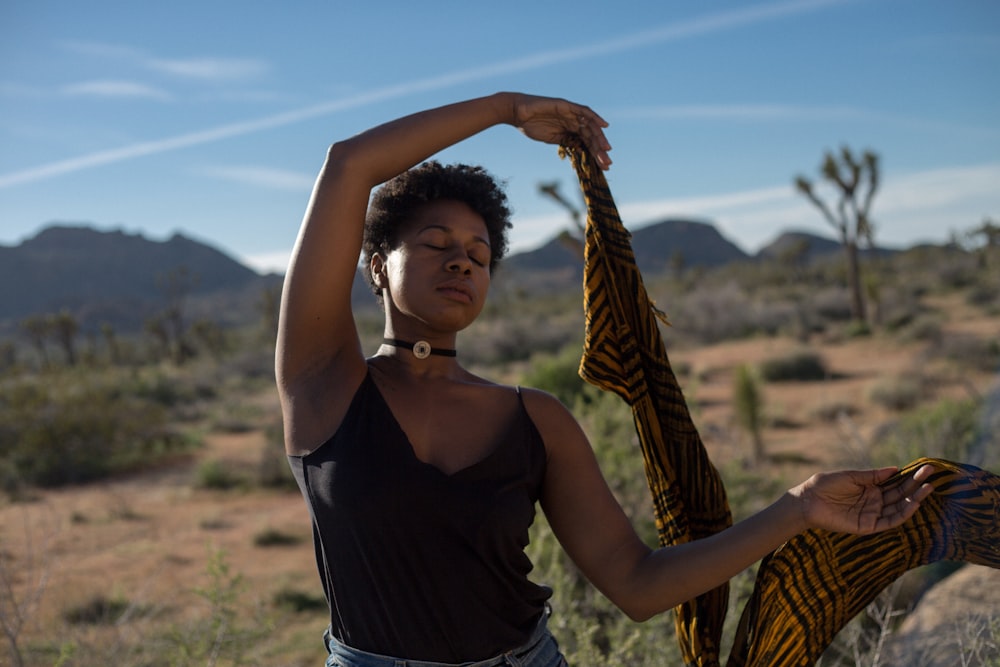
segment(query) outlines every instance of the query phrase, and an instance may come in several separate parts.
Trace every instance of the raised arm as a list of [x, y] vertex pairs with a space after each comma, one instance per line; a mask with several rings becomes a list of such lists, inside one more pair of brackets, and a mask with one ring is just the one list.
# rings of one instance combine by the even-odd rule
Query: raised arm
[[[500, 93], [417, 113], [384, 124], [331, 146], [316, 182], [294, 248], [282, 295], [276, 354], [276, 378], [285, 414], [286, 442], [293, 451], [317, 444], [316, 437], [329, 435], [328, 424], [318, 424], [314, 430], [306, 426], [315, 422], [313, 413], [346, 410], [340, 403], [345, 387], [356, 387], [365, 369], [351, 306], [351, 291], [361, 247], [366, 209], [372, 188], [454, 144], [497, 124], [513, 124], [530, 138], [556, 144], [569, 133], [581, 134], [605, 166], [611, 163], [607, 157], [608, 146], [602, 130], [607, 124], [587, 107], [563, 100], [510, 93]], [[332, 387], [341, 391], [331, 396]]]

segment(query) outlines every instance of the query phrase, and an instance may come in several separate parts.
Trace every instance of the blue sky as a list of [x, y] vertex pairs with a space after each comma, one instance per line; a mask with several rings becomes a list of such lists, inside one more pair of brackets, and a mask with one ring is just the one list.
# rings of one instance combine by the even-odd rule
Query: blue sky
[[[203, 240], [260, 269], [283, 270], [313, 181], [329, 143], [407, 112], [503, 89], [566, 97], [590, 105], [609, 121], [614, 163], [609, 180], [627, 226], [637, 228], [670, 215], [713, 221], [725, 236], [751, 253], [787, 228], [833, 235], [833, 231], [791, 185], [797, 173], [815, 178], [825, 149], [876, 150], [882, 161], [882, 185], [873, 208], [877, 242], [896, 246], [946, 240], [1000, 214], [1000, 4], [994, 0], [633, 1], [476, 2], [464, 1], [172, 2], [5, 0], [0, 15], [0, 245], [15, 245], [53, 222], [82, 223], [164, 239], [176, 231]], [[514, 249], [536, 247], [567, 225], [565, 212], [536, 192], [542, 181], [560, 181], [566, 194], [575, 194], [573, 172], [549, 145], [534, 144], [509, 127], [496, 127], [444, 153], [441, 160], [481, 163], [506, 182], [515, 214]]]

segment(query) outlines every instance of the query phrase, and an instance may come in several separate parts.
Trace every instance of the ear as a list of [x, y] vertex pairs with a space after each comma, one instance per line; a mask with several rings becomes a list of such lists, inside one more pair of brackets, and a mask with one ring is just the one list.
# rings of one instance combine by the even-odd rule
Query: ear
[[372, 256], [369, 269], [374, 283], [377, 287], [382, 288], [386, 287], [386, 272], [385, 261], [380, 253], [377, 253]]

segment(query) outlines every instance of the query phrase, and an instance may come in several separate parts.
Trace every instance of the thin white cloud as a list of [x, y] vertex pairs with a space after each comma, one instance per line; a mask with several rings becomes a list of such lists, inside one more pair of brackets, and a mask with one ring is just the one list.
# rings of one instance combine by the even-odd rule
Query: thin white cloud
[[63, 48], [84, 56], [97, 57], [125, 61], [129, 64], [146, 70], [181, 78], [213, 82], [243, 80], [257, 77], [270, 71], [270, 66], [266, 61], [252, 58], [210, 57], [172, 58], [160, 56], [154, 56], [140, 49], [125, 45], [83, 41], [65, 41], [58, 44]]
[[277, 273], [282, 274], [286, 272], [291, 256], [291, 249], [248, 255], [241, 257], [241, 262], [259, 272], [264, 274], [271, 273]]
[[[953, 231], [971, 228], [980, 222], [983, 216], [1000, 213], [1000, 162], [977, 165], [947, 168], [884, 176], [884, 182], [874, 200], [872, 214], [875, 225], [877, 242], [890, 245], [913, 243], [915, 239], [944, 242]], [[619, 203], [619, 212], [628, 229], [634, 229], [671, 217], [705, 220], [714, 224], [723, 234], [751, 252], [772, 240], [781, 232], [796, 228], [832, 238], [836, 233], [813, 206], [789, 185], [692, 197]], [[548, 215], [514, 220], [519, 241], [511, 247], [518, 251], [534, 248], [550, 239], [554, 230], [566, 226], [565, 215]]]
[[64, 40], [55, 44], [61, 48], [82, 56], [99, 57], [131, 61], [142, 60], [145, 56], [142, 51], [133, 47], [124, 45], [80, 40]]
[[152, 70], [178, 77], [203, 81], [228, 81], [252, 79], [267, 73], [271, 67], [263, 61], [255, 59], [223, 58], [199, 58], [177, 59], [151, 58], [144, 61], [145, 66]]
[[126, 99], [145, 99], [161, 101], [168, 101], [172, 99], [171, 95], [164, 90], [144, 84], [130, 81], [112, 80], [95, 80], [71, 84], [63, 87], [60, 92], [65, 95], [77, 97], [84, 97]]
[[315, 180], [315, 175], [287, 170], [255, 166], [222, 166], [218, 167], [209, 167], [201, 170], [204, 175], [212, 178], [249, 185], [255, 187], [279, 190], [302, 192], [309, 192]]
[[[982, 200], [987, 204], [992, 201], [995, 208], [1000, 200], [1000, 162], [966, 167], [946, 168], [908, 174], [888, 182], [882, 192], [877, 195], [875, 202], [876, 209], [887, 212], [909, 212], [949, 206], [962, 202]], [[990, 214], [994, 211], [983, 210], [983, 214]]]
[[[439, 76], [380, 89], [260, 119], [228, 125], [160, 140], [150, 141], [0, 175], [0, 189], [110, 163], [206, 143], [274, 128], [333, 113], [415, 93], [448, 88], [459, 84], [482, 80], [500, 75], [533, 70], [559, 63], [573, 62], [606, 54], [631, 50], [652, 44], [668, 42], [822, 9], [829, 6], [846, 4], [855, 0], [794, 0], [729, 11], [719, 12], [602, 42], [574, 48], [544, 52], [505, 62], [444, 74]], [[70, 43], [73, 47], [99, 51], [102, 46], [83, 43]], [[129, 52], [126, 47], [104, 47], [113, 54]]]
[[871, 113], [852, 107], [812, 107], [778, 104], [727, 104], [725, 105], [680, 105], [645, 107], [637, 107], [616, 111], [615, 118], [632, 118], [674, 120], [709, 120], [784, 121], [819, 121], [865, 119], [871, 117]]

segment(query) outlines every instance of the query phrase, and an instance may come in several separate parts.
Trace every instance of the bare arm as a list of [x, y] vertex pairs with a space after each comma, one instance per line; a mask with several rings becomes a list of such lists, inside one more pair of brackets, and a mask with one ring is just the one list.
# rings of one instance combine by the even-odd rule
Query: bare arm
[[568, 411], [553, 398], [533, 391], [528, 407], [545, 440], [549, 455], [542, 506], [559, 541], [590, 581], [633, 619], [644, 620], [721, 585], [805, 529], [817, 528], [862, 534], [893, 528], [909, 518], [932, 489], [923, 483], [933, 470], [927, 465], [904, 484], [885, 492], [878, 485], [896, 472], [894, 468], [819, 474], [790, 490], [769, 507], [726, 530], [706, 539], [654, 550], [641, 541], [605, 482], [586, 437]]
[[317, 438], [328, 436], [331, 424], [315, 418], [317, 414], [332, 415], [324, 418], [338, 424], [351, 393], [342, 388], [357, 386], [364, 372], [364, 363], [349, 299], [362, 243], [365, 214], [371, 189], [451, 145], [497, 124], [513, 124], [529, 137], [540, 141], [559, 142], [569, 133], [580, 133], [606, 167], [609, 163], [603, 128], [607, 124], [589, 108], [563, 100], [508, 93], [500, 93], [413, 114], [384, 124], [331, 146], [316, 182], [295, 244], [282, 295], [276, 354], [276, 377], [285, 415], [286, 443], [294, 452], [318, 444]]

